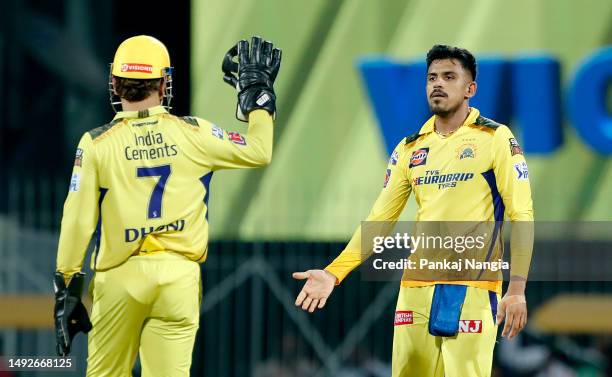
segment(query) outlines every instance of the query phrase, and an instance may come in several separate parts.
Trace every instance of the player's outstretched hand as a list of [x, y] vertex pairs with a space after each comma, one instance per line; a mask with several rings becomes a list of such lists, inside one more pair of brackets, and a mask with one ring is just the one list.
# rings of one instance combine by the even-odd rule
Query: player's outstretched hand
[[336, 277], [330, 273], [324, 270], [310, 270], [303, 272], [296, 272], [292, 275], [294, 279], [307, 281], [304, 285], [295, 302], [295, 306], [301, 306], [303, 310], [307, 310], [311, 313], [315, 311], [315, 309], [322, 309], [325, 305], [328, 298], [331, 294], [335, 286], [336, 281]]
[[524, 295], [505, 295], [500, 302], [497, 309], [497, 317], [496, 321], [498, 326], [505, 321], [502, 332], [502, 336], [512, 339], [515, 336], [525, 327], [527, 320], [527, 309], [525, 297]]

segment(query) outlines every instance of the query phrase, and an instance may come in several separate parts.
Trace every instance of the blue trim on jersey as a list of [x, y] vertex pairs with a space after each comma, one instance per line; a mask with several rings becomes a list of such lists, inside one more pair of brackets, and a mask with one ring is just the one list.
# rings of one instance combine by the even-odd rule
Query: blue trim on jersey
[[[485, 261], [489, 261], [499, 233], [500, 233], [504, 218], [505, 208], [503, 201], [499, 192], [496, 183], [495, 172], [491, 169], [487, 171], [482, 173], [482, 175], [488, 184], [490, 188], [492, 197], [494, 212], [494, 216], [495, 224], [492, 236], [492, 241], [486, 256]], [[479, 279], [484, 271], [483, 269], [479, 274], [478, 279]]]
[[497, 293], [492, 291], [488, 291], [491, 310], [493, 318], [493, 322], [496, 323], [496, 316], [498, 303], [497, 300]]
[[492, 169], [482, 173], [490, 188], [493, 202], [494, 210], [494, 217], [495, 221], [503, 221], [504, 217], [505, 207], [502, 199], [497, 187], [496, 182], [494, 171]]
[[204, 186], [205, 190], [204, 202], [206, 206], [206, 219], [208, 222], [208, 212], [209, 214], [208, 207], [209, 195], [210, 191], [209, 189], [211, 178], [212, 180], [213, 173], [212, 171], [201, 177], [200, 176], [200, 180]]
[[98, 217], [98, 221], [96, 227], [95, 233], [96, 242], [95, 240], [94, 259], [94, 271], [97, 264], [97, 259], [99, 252], [101, 237], [102, 213], [101, 206], [103, 201], [108, 190], [108, 188], [104, 188], [100, 187], [99, 189], [100, 193], [98, 204], [98, 208], [99, 212]]

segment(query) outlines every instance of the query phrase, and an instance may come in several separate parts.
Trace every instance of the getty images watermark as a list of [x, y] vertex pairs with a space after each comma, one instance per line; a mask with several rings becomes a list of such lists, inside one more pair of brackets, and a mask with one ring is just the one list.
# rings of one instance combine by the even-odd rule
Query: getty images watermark
[[367, 280], [396, 280], [398, 272], [403, 271], [402, 280], [447, 281], [481, 280], [492, 281], [502, 280], [509, 273], [527, 276], [533, 243], [533, 226], [516, 227], [513, 237], [517, 241], [514, 245], [525, 245], [524, 252], [516, 254], [525, 256], [517, 259], [516, 268], [512, 267], [513, 262], [509, 261], [504, 252], [503, 224], [499, 222], [363, 222], [361, 230], [361, 251], [363, 266], [362, 272]]
[[612, 221], [574, 221], [570, 222], [526, 221], [451, 222], [447, 221], [389, 222], [370, 221], [361, 223], [361, 250], [349, 249], [354, 253], [359, 253], [362, 260], [360, 271], [362, 279], [372, 281], [420, 280], [429, 281], [460, 281], [471, 280], [494, 281], [507, 280], [516, 276], [542, 282], [561, 282], [574, 281], [578, 282], [599, 281], [612, 282]]
[[[487, 233], [475, 236], [454, 236], [428, 235], [423, 232], [417, 236], [406, 233], [397, 233], [393, 236], [375, 236], [372, 240], [372, 250], [375, 255], [372, 259], [372, 267], [376, 270], [428, 270], [453, 271], [460, 272], [466, 270], [488, 270], [494, 272], [510, 269], [510, 264], [500, 257], [496, 261], [478, 259], [490, 240]], [[429, 251], [450, 251], [460, 255], [467, 251], [480, 251], [471, 257], [461, 257], [451, 254], [451, 258], [440, 258], [442, 255], [425, 254], [415, 258], [409, 258], [420, 250]], [[387, 251], [409, 252], [409, 256], [394, 260], [386, 260], [380, 255]]]

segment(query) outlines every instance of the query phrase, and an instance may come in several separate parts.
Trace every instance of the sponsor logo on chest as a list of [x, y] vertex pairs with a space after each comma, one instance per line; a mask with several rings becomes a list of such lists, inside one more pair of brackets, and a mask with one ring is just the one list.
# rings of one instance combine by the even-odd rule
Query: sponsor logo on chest
[[468, 181], [474, 178], [474, 173], [468, 172], [463, 172], [451, 173], [445, 174], [440, 172], [440, 170], [426, 170], [424, 176], [420, 176], [412, 179], [412, 185], [414, 186], [429, 185], [434, 184], [438, 185], [439, 189], [456, 187], [458, 182], [463, 182]]
[[417, 150], [414, 151], [411, 156], [409, 164], [409, 168], [413, 168], [413, 167], [425, 165], [427, 161], [427, 159], [429, 152], [429, 147], [425, 147], [427, 148], [421, 148]]

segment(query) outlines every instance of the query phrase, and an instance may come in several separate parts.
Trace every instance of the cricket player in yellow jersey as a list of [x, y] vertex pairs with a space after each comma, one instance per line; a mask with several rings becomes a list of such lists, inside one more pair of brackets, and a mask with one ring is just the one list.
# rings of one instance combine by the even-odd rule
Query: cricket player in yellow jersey
[[[523, 223], [530, 229], [533, 225], [532, 202], [527, 167], [521, 148], [508, 128], [482, 116], [476, 108], [470, 108], [468, 102], [476, 93], [476, 60], [468, 50], [436, 44], [428, 53], [426, 91], [432, 116], [418, 132], [403, 139], [396, 147], [389, 161], [384, 186], [366, 221], [397, 221], [409, 195], [413, 191], [418, 207], [415, 221], [464, 221], [500, 223], [506, 214], [515, 225]], [[501, 280], [435, 281], [436, 279], [409, 280], [405, 269], [399, 293], [395, 318], [392, 372], [393, 377], [419, 376], [473, 377], [490, 376], [498, 324], [505, 320], [502, 335], [512, 338], [526, 325], [525, 285], [533, 244], [533, 233], [519, 234], [526, 228], [513, 225], [511, 241], [511, 279], [505, 296], [501, 299]], [[324, 306], [334, 287], [365, 259], [362, 251], [360, 226], [354, 234], [344, 251], [323, 270], [312, 270], [294, 273], [294, 278], [307, 280], [296, 300], [296, 305], [311, 312]], [[489, 249], [490, 261], [501, 257], [503, 243], [500, 230], [496, 225]]]
[[[54, 283], [56, 292], [55, 317], [58, 355], [68, 355], [74, 334], [89, 331], [87, 376], [130, 376], [138, 352], [142, 363], [142, 376], [188, 376], [195, 337], [199, 322], [199, 307], [201, 295], [199, 263], [204, 262], [207, 256], [209, 183], [216, 170], [265, 166], [271, 161], [275, 104], [274, 81], [280, 67], [281, 52], [269, 42], [254, 36], [250, 44], [243, 40], [230, 50], [223, 61], [224, 80], [238, 90], [237, 118], [248, 123], [248, 134], [227, 132], [209, 121], [193, 117], [177, 117], [168, 112], [171, 95], [172, 70], [167, 48], [154, 37], [141, 35], [127, 39], [118, 47], [111, 68], [111, 103], [123, 106], [111, 122], [84, 134], [78, 146], [68, 195], [64, 207]], [[95, 248], [90, 265], [95, 272], [91, 289], [93, 296], [91, 323], [80, 300], [83, 277], [81, 271], [87, 247], [95, 230]]]

